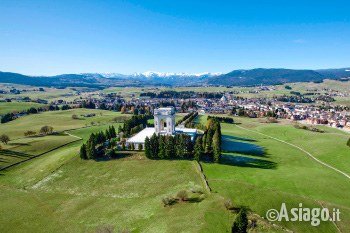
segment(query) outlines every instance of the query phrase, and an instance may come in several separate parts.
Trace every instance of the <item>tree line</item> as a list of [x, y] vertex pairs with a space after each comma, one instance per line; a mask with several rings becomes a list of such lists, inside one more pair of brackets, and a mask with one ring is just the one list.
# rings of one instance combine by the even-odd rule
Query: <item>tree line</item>
[[136, 133], [142, 130], [147, 124], [148, 117], [145, 115], [136, 115], [138, 116], [133, 116], [129, 119], [124, 122], [124, 125], [122, 129], [124, 132], [125, 137], [129, 137], [128, 136]]
[[219, 163], [221, 160], [221, 155], [222, 157], [221, 150], [221, 128], [219, 120], [215, 118], [209, 118], [208, 116], [207, 123], [207, 128], [201, 140], [201, 142], [202, 148], [197, 148], [200, 149], [205, 153], [210, 156], [209, 157], [213, 159], [214, 162]]
[[192, 113], [189, 113], [183, 117], [178, 121], [176, 122], [176, 126], [180, 125], [181, 123], [185, 121], [189, 118], [194, 114], [196, 113], [194, 112], [190, 112]]
[[145, 150], [145, 154], [147, 158], [158, 159], [188, 158], [187, 159], [193, 158], [193, 144], [190, 135], [186, 134], [175, 134], [175, 136], [167, 135], [157, 135], [154, 133], [151, 138], [146, 137], [144, 146]]
[[234, 123], [234, 122], [233, 118], [229, 117], [224, 117], [212, 116], [208, 116], [208, 119], [216, 119], [221, 123], [232, 123], [230, 124]]
[[[113, 126], [109, 126], [109, 127], [105, 132], [101, 131], [97, 133], [96, 134], [92, 133], [86, 143], [83, 144], [80, 149], [80, 158], [83, 159], [95, 159], [103, 155], [103, 152], [105, 148], [105, 142], [109, 140], [110, 140], [109, 147], [110, 146], [111, 147], [115, 146], [115, 140], [111, 140], [117, 136], [116, 133], [114, 126], [112, 125]], [[114, 154], [114, 151], [112, 147], [113, 153], [112, 151], [110, 152]]]
[[[60, 110], [60, 108], [56, 105], [47, 105], [49, 106], [36, 108], [32, 107], [24, 111], [19, 112], [27, 115], [32, 114], [36, 114], [40, 112], [51, 111], [56, 111]], [[5, 114], [1, 119], [1, 123], [6, 123], [10, 121], [14, 120], [18, 118], [18, 116], [16, 116], [17, 111], [13, 111], [15, 112]], [[66, 110], [70, 108], [68, 105], [64, 105], [61, 107], [61, 110]]]

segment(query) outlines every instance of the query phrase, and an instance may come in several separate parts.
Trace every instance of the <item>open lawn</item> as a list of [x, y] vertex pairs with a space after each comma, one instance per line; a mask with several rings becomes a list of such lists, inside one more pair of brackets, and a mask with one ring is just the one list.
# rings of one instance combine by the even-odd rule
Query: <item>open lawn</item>
[[[118, 159], [103, 161], [83, 161], [77, 155], [82, 141], [78, 141], [7, 170], [0, 172], [0, 197], [2, 201], [0, 212], [7, 215], [0, 214], [0, 232], [8, 232], [14, 229], [18, 232], [52, 232], [56, 231], [65, 232], [75, 232], [94, 231], [98, 226], [111, 225], [116, 231], [128, 229], [139, 232], [173, 232], [181, 228], [193, 232], [212, 232], [217, 230], [223, 232], [228, 230], [232, 221], [232, 215], [223, 208], [223, 198], [218, 195], [211, 195], [207, 193], [200, 175], [200, 170], [195, 161], [161, 161], [146, 159], [143, 154], [137, 152], [133, 155]], [[175, 197], [177, 192], [184, 189], [188, 191], [191, 200], [166, 207], [161, 206], [162, 198], [170, 195]], [[82, 136], [85, 140], [93, 128], [96, 132], [105, 129], [105, 125], [71, 131], [71, 135]], [[191, 194], [191, 190], [202, 190], [204, 195]], [[199, 196], [203, 200], [196, 200]], [[45, 222], [45, 227], [40, 223]]]
[[15, 163], [28, 159], [52, 150], [65, 144], [74, 141], [78, 140], [78, 138], [70, 136], [67, 134], [62, 133], [62, 134], [43, 136], [27, 138], [20, 139], [11, 141], [7, 144], [1, 146], [3, 147], [0, 153], [0, 169], [1, 169]]
[[[75, 129], [90, 126], [92, 121], [95, 124], [100, 124], [107, 123], [112, 121], [114, 117], [121, 116], [121, 113], [110, 111], [105, 110], [89, 109], [71, 109], [69, 110], [64, 110], [39, 113], [21, 117], [13, 121], [5, 123], [0, 125], [0, 132], [7, 135], [11, 138], [18, 138], [23, 137], [25, 131], [31, 130], [39, 133], [41, 127], [47, 125], [53, 127], [55, 132], [60, 132], [64, 130]], [[88, 113], [93, 113], [97, 115], [93, 117], [84, 117], [84, 115]], [[76, 114], [80, 119], [72, 119], [72, 114]], [[130, 115], [122, 115], [125, 116], [132, 116]]]
[[5, 114], [10, 113], [14, 111], [20, 112], [21, 111], [27, 110], [32, 107], [37, 108], [41, 107], [45, 107], [45, 105], [37, 103], [29, 102], [17, 102], [11, 101], [13, 102], [0, 102], [0, 114]]
[[[284, 143], [262, 135], [242, 129], [233, 124], [222, 124], [223, 144], [223, 150], [227, 151], [223, 156], [223, 164], [202, 163], [203, 169], [211, 188], [223, 195], [230, 197], [235, 203], [248, 205], [256, 213], [265, 216], [267, 210], [271, 208], [279, 209], [282, 203], [287, 203], [287, 208], [298, 207], [299, 202], [306, 206], [319, 207], [320, 203], [332, 206], [341, 205], [345, 209], [350, 208], [350, 202], [348, 196], [350, 192], [350, 180], [343, 175], [317, 162], [301, 150]], [[345, 133], [338, 131], [332, 131], [322, 134], [293, 128], [292, 124], [280, 123], [273, 124], [259, 123], [257, 119], [241, 118], [235, 117], [234, 120], [242, 127], [269, 135], [301, 147], [323, 161], [345, 172], [350, 173], [348, 166], [350, 162], [345, 144], [348, 137]], [[308, 223], [275, 222], [297, 232], [336, 232], [334, 225], [328, 222], [314, 228]], [[340, 224], [343, 232], [349, 231], [348, 224]], [[349, 218], [343, 221], [350, 222]], [[202, 115], [200, 120], [204, 121]]]

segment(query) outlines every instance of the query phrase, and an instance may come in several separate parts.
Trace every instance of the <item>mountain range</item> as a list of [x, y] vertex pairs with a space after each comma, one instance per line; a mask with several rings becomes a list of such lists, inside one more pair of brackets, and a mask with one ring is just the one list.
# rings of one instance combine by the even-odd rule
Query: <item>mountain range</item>
[[171, 73], [151, 72], [136, 73], [128, 75], [117, 73], [92, 73], [70, 74], [65, 74], [54, 76], [31, 76], [8, 72], [0, 72], [0, 83], [10, 83], [40, 86], [56, 86], [60, 87], [71, 86], [76, 86], [97, 87], [102, 88], [108, 86], [141, 86], [154, 85], [183, 86], [206, 85], [241, 86], [251, 86], [263, 84], [268, 85], [280, 83], [303, 82], [317, 81], [325, 79], [336, 79], [350, 76], [350, 68], [310, 70], [282, 69], [278, 68], [258, 68], [246, 70], [234, 70], [228, 73], [202, 73], [198, 74], [182, 73]]

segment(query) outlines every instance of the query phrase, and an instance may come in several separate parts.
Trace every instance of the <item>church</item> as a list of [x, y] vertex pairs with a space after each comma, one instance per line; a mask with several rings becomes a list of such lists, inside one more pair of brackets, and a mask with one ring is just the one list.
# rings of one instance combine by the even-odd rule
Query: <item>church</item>
[[151, 138], [154, 133], [164, 135], [169, 135], [173, 136], [177, 134], [185, 133], [190, 135], [192, 141], [194, 141], [197, 133], [197, 129], [185, 128], [182, 123], [179, 127], [175, 127], [175, 109], [172, 107], [168, 107], [164, 108], [158, 108], [154, 110], [154, 128], [148, 127], [144, 129], [135, 135], [130, 138], [126, 141], [126, 146], [134, 142], [135, 149], [138, 149], [139, 144], [141, 143], [143, 149], [146, 137]]

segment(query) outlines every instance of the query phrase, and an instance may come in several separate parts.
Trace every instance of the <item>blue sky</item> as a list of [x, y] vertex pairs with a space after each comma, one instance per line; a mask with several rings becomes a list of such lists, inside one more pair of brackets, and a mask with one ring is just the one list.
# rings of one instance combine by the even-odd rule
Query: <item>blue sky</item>
[[120, 1], [116, 0], [104, 1], [64, 1], [40, 1], [1, 0], [0, 7], [0, 71], [15, 72], [32, 75], [52, 75], [66, 73], [101, 72], [114, 72], [127, 74], [148, 71], [197, 73], [204, 72], [228, 72], [235, 69], [264, 68], [284, 68], [311, 69], [350, 67], [350, 3], [337, 1], [219, 1]]

